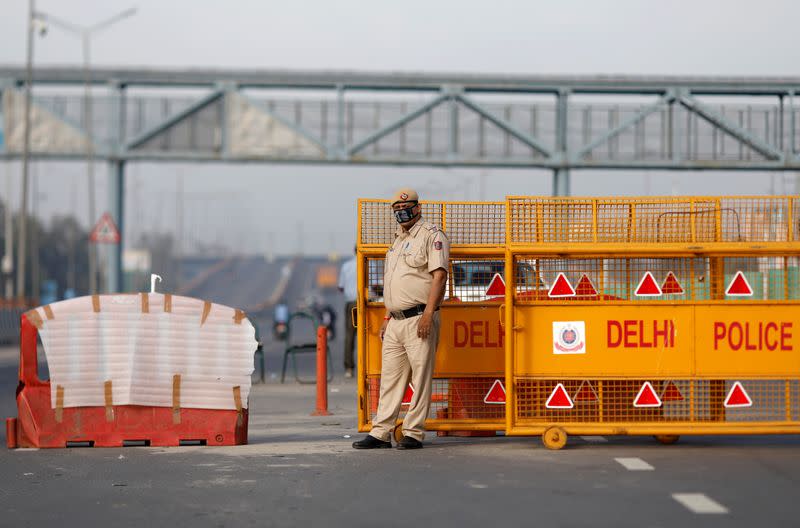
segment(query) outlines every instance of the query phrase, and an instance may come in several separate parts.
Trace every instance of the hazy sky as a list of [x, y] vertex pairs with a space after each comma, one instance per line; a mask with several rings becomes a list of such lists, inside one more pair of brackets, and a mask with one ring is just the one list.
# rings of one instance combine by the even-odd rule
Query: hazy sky
[[[112, 66], [331, 69], [488, 73], [762, 75], [798, 76], [797, 22], [800, 18], [800, 1], [682, 0], [587, 0], [470, 2], [465, 0], [339, 1], [306, 1], [102, 0], [39, 0], [37, 8], [76, 23], [92, 24], [134, 4], [139, 13], [93, 39], [93, 64]], [[508, 194], [550, 194], [551, 172], [543, 170], [487, 171], [448, 169], [264, 165], [256, 166], [130, 164], [128, 170], [126, 214], [128, 236], [149, 229], [165, 229], [176, 223], [175, 196], [178, 175], [184, 179], [184, 240], [222, 241], [251, 253], [288, 252], [301, 248], [307, 252], [350, 251], [355, 231], [355, 199], [360, 196], [383, 197], [400, 185], [418, 186], [426, 199], [481, 199], [501, 198]], [[794, 190], [794, 175], [645, 172], [582, 172], [573, 172], [573, 194], [696, 194], [785, 192]], [[40, 210], [47, 216], [74, 208], [85, 222], [84, 165], [77, 163], [36, 163], [42, 193]], [[24, 63], [26, 1], [0, 0], [0, 65]], [[53, 27], [45, 38], [36, 40], [36, 64], [79, 64], [79, 41]], [[6, 177], [13, 176], [13, 196], [18, 195], [19, 164], [0, 164], [0, 195], [7, 196]], [[106, 183], [104, 167], [99, 168], [99, 207], [104, 207]]]

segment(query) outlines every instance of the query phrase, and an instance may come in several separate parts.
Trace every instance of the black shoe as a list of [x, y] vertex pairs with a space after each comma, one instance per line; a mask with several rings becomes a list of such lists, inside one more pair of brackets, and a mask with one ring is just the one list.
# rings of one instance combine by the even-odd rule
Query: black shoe
[[397, 446], [398, 449], [419, 449], [423, 447], [422, 442], [414, 438], [408, 436], [404, 436], [400, 441]]
[[391, 443], [388, 441], [382, 441], [368, 434], [363, 440], [357, 441], [352, 444], [353, 448], [358, 449], [374, 449], [391, 448]]

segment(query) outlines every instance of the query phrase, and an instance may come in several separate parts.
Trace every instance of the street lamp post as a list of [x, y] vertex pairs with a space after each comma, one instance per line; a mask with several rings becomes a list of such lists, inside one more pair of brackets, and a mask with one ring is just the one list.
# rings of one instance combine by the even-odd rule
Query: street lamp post
[[[82, 46], [84, 88], [84, 121], [87, 138], [86, 158], [87, 162], [89, 225], [91, 230], [96, 219], [95, 198], [93, 119], [91, 97], [90, 43], [93, 35], [136, 13], [137, 8], [129, 8], [109, 18], [91, 26], [80, 26], [41, 11], [34, 11], [35, 18], [51, 24], [80, 37]], [[97, 293], [97, 261], [95, 244], [89, 241], [89, 284], [90, 294]]]
[[29, 9], [27, 21], [26, 73], [26, 83], [24, 121], [25, 126], [23, 144], [22, 175], [20, 215], [19, 242], [17, 258], [17, 297], [24, 302], [25, 296], [25, 283], [26, 279], [25, 272], [26, 247], [27, 229], [27, 214], [30, 138], [30, 121], [32, 78], [33, 40], [33, 30], [35, 7], [34, 0], [29, 0]]

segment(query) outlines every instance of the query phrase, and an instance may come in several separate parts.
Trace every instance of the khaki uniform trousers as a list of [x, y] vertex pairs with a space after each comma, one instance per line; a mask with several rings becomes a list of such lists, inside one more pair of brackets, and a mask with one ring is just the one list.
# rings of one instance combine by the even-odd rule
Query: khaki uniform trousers
[[436, 349], [439, 337], [440, 315], [438, 311], [433, 314], [432, 328], [428, 338], [423, 340], [417, 336], [417, 328], [421, 315], [401, 320], [391, 319], [385, 332], [382, 348], [382, 362], [379, 404], [370, 435], [384, 441], [388, 441], [395, 426], [409, 379], [415, 390], [410, 405], [403, 421], [403, 435], [422, 441], [425, 435], [424, 423], [428, 416], [432, 389], [432, 378]]

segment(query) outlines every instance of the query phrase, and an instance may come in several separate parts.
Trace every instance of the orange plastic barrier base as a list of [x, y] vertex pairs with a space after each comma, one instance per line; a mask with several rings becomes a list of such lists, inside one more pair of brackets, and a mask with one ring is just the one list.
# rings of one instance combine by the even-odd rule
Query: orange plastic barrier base
[[173, 408], [127, 405], [113, 407], [113, 418], [108, 421], [105, 407], [79, 407], [62, 409], [61, 421], [56, 421], [56, 410], [51, 407], [51, 383], [37, 378], [36, 329], [23, 315], [21, 327], [20, 356], [20, 380], [17, 390], [18, 419], [6, 419], [7, 447], [63, 448], [72, 446], [119, 447], [127, 445], [162, 446], [195, 445], [239, 445], [247, 443], [248, 411], [243, 409], [241, 414], [234, 410], [180, 409], [180, 423], [174, 423]]

